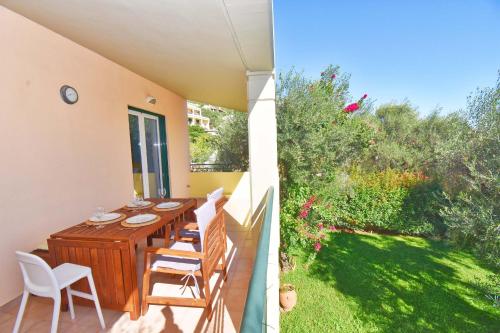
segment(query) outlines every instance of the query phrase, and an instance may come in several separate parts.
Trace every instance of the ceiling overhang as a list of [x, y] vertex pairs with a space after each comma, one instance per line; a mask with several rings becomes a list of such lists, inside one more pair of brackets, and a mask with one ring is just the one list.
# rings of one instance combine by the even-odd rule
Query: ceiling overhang
[[270, 71], [274, 69], [274, 56], [272, 0], [171, 0], [149, 1], [111, 0], [0, 0], [0, 4], [103, 56], [160, 85], [188, 99], [246, 111], [246, 71]]

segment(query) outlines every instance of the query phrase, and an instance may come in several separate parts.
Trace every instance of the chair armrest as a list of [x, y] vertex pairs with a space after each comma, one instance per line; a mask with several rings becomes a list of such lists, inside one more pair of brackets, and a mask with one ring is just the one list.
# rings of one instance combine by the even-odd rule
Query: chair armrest
[[179, 257], [191, 258], [204, 259], [204, 253], [190, 251], [174, 250], [165, 248], [149, 247], [148, 247], [144, 249], [146, 255], [147, 254], [157, 254], [174, 256]]

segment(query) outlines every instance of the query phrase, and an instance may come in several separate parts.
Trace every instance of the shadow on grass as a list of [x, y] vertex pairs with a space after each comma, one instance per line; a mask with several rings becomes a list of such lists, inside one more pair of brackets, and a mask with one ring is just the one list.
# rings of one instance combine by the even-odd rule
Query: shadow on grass
[[332, 285], [346, 297], [353, 300], [359, 307], [358, 317], [366, 322], [371, 322], [382, 332], [500, 332], [499, 312], [480, 298], [484, 298], [473, 284], [473, 275], [468, 282], [461, 276], [462, 262], [466, 268], [471, 259], [468, 255], [451, 251], [445, 244], [417, 238], [407, 238], [383, 236], [335, 234], [330, 239], [308, 271], [308, 275]]

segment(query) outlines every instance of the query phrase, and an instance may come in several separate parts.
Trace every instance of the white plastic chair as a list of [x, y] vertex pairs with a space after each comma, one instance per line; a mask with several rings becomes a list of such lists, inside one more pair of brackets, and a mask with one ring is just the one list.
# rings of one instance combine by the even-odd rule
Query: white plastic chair
[[[18, 332], [30, 293], [39, 296], [53, 298], [54, 304], [51, 329], [51, 333], [56, 333], [57, 331], [61, 302], [61, 295], [60, 290], [66, 288], [71, 319], [75, 318], [72, 296], [76, 296], [88, 299], [94, 301], [98, 317], [102, 328], [105, 329], [105, 325], [101, 309], [92, 276], [91, 269], [87, 267], [69, 263], [65, 263], [53, 269], [41, 258], [32, 254], [16, 251], [16, 255], [21, 269], [25, 286], [20, 307], [13, 331], [13, 333]], [[70, 288], [70, 285], [83, 278], [87, 278], [91, 290], [91, 294], [84, 293]]]

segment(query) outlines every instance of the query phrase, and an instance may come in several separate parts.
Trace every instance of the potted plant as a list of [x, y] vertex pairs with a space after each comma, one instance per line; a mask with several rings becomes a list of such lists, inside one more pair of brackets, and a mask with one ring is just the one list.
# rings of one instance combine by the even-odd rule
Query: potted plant
[[279, 295], [280, 304], [284, 312], [287, 312], [293, 309], [293, 308], [296, 304], [297, 300], [297, 295], [294, 286], [290, 284], [284, 284], [280, 289], [280, 297]]

